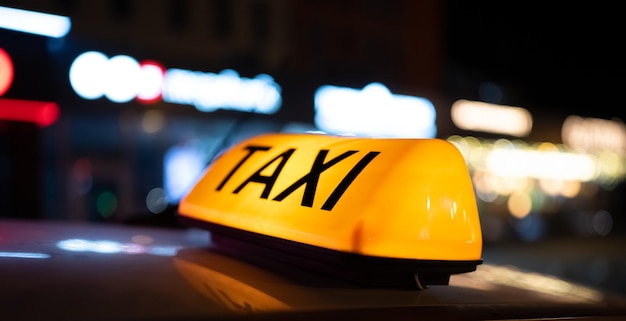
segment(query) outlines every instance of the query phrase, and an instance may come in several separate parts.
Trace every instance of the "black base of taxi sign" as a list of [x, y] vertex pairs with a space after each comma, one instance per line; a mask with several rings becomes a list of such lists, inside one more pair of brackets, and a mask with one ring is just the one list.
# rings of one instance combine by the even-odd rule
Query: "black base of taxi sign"
[[450, 275], [475, 271], [477, 265], [482, 264], [482, 260], [471, 261], [414, 260], [367, 256], [331, 250], [235, 229], [198, 220], [185, 218], [179, 218], [181, 223], [211, 231], [211, 249], [273, 271], [288, 272], [290, 268], [299, 268], [316, 273], [320, 273], [345, 280], [362, 286], [407, 289], [424, 289], [432, 285], [448, 285]]
[[438, 139], [393, 139], [342, 137], [314, 134], [265, 134], [242, 141], [218, 157], [179, 204], [178, 216], [182, 221], [211, 230], [214, 245], [224, 251], [258, 261], [279, 262], [335, 275], [351, 281], [377, 286], [398, 286], [423, 288], [428, 285], [448, 284], [449, 275], [474, 271], [481, 262], [482, 236], [473, 188], [465, 161], [457, 148], [447, 141]]

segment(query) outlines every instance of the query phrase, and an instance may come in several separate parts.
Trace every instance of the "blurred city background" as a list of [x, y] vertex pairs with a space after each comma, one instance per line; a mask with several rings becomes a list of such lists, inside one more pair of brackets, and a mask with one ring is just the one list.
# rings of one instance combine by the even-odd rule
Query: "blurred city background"
[[[376, 137], [442, 138], [455, 144], [464, 155], [474, 183], [485, 241], [485, 258], [497, 262], [510, 263], [626, 293], [625, 217], [626, 129], [623, 93], [626, 82], [623, 42], [624, 24], [616, 4], [531, 4], [527, 2], [406, 0], [297, 0], [91, 0], [0, 0], [0, 209], [0, 217], [15, 218], [173, 225], [177, 202], [215, 155], [245, 138], [267, 132], [309, 132]], [[40, 22], [34, 13], [47, 13]]]

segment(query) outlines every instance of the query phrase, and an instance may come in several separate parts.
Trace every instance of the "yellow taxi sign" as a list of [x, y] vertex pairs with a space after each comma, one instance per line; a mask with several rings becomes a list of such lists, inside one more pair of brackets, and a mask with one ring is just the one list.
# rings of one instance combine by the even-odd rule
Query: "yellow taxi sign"
[[[365, 257], [381, 261], [381, 265], [392, 266], [393, 260], [406, 268], [425, 271], [439, 281], [430, 283], [446, 283], [449, 274], [471, 271], [481, 262], [482, 240], [479, 218], [472, 184], [462, 155], [451, 143], [438, 139], [404, 139], [344, 137], [310, 134], [265, 134], [243, 141], [226, 152], [213, 162], [195, 186], [179, 203], [179, 218], [202, 225], [219, 235], [227, 235], [251, 245], [267, 243], [280, 253], [293, 252], [306, 258], [309, 252], [326, 257], [330, 254], [348, 255], [358, 261]], [[333, 264], [331, 259], [325, 267]]]

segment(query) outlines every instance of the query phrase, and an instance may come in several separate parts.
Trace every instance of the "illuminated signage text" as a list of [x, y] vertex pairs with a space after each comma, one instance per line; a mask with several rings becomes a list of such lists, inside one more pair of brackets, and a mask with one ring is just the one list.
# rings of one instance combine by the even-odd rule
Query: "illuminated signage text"
[[152, 103], [160, 100], [170, 103], [192, 105], [201, 112], [210, 112], [219, 109], [227, 109], [265, 114], [275, 113], [280, 107], [282, 100], [280, 87], [270, 75], [260, 74], [253, 78], [240, 77], [236, 71], [228, 69], [217, 73], [194, 71], [179, 69], [165, 69], [160, 63], [150, 60], [139, 62], [130, 56], [120, 55], [110, 58], [99, 52], [91, 51], [79, 55], [71, 65], [69, 75], [71, 86], [78, 95], [85, 99], [93, 100], [103, 97], [117, 103], [129, 102], [134, 99], [143, 103]]
[[[312, 207], [318, 183], [321, 173], [343, 160], [359, 152], [354, 150], [347, 151], [332, 159], [325, 161], [327, 155], [330, 150], [324, 149], [318, 152], [310, 171], [298, 179], [281, 192], [276, 195], [272, 200], [277, 201], [281, 201], [305, 184], [304, 194], [301, 202], [301, 206]], [[281, 171], [289, 159], [296, 150], [295, 147], [284, 151], [259, 168], [232, 191], [235, 194], [239, 193], [247, 184], [254, 182], [264, 184], [265, 187], [260, 197], [264, 199], [268, 198], [275, 183]], [[371, 151], [366, 154], [341, 180], [330, 195], [322, 205], [320, 209], [330, 211], [357, 176], [380, 152]], [[262, 151], [267, 151], [272, 148], [268, 146], [246, 146], [247, 153], [220, 183], [216, 190], [219, 192], [232, 176], [255, 152]], [[278, 164], [270, 175], [263, 175], [262, 173], [278, 161]]]
[[436, 126], [435, 122], [436, 112], [432, 103], [425, 98], [403, 95], [392, 94], [382, 83], [371, 83], [361, 90], [327, 85], [320, 87], [315, 94], [315, 124], [322, 131], [333, 134], [380, 137], [432, 138], [436, 136]]

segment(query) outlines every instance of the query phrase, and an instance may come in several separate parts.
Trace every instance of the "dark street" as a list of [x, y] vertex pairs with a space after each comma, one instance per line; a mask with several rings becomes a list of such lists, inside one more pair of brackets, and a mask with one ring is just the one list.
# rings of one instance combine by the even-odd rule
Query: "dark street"
[[549, 239], [531, 243], [510, 243], [484, 246], [484, 262], [499, 265], [510, 265], [525, 270], [558, 277], [579, 284], [611, 291], [626, 294], [626, 238], [621, 236], [609, 237], [570, 238]]

